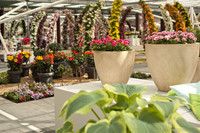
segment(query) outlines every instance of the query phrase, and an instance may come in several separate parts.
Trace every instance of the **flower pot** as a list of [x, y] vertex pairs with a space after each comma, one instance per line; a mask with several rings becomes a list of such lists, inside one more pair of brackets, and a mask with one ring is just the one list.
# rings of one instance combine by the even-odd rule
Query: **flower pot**
[[98, 75], [97, 77], [97, 72], [95, 68], [96, 67], [86, 67], [86, 73], [88, 74], [88, 78], [91, 79], [97, 79]]
[[29, 66], [23, 65], [22, 66], [22, 72], [21, 77], [29, 76]]
[[[60, 64], [66, 65], [65, 64], [65, 62], [54, 62], [53, 66], [54, 72], [55, 72]], [[57, 79], [62, 78], [62, 75], [57, 75], [59, 74], [54, 73], [53, 79]]]
[[131, 51], [94, 51], [94, 56], [95, 66], [99, 77], [103, 85], [104, 84], [108, 84], [121, 83], [126, 84], [128, 81], [132, 72], [134, 64], [135, 55], [135, 51], [133, 50]]
[[191, 83], [195, 83], [200, 81], [200, 57], [198, 60], [197, 68], [195, 72], [194, 76], [191, 82]]
[[170, 90], [169, 86], [174, 85], [182, 84], [186, 83], [190, 83], [194, 75], [197, 65], [198, 61], [199, 49], [199, 44], [163, 44], [165, 45], [159, 44], [147, 44], [146, 47], [146, 52], [148, 67], [150, 71], [152, 78], [154, 81], [157, 87], [160, 91], [168, 91]]
[[39, 80], [39, 81], [47, 84], [47, 83], [51, 83], [53, 78], [54, 72], [49, 72], [51, 73], [37, 73]]
[[36, 82], [40, 82], [40, 81], [37, 75], [37, 69], [32, 69], [32, 76], [35, 81]]
[[55, 73], [53, 77], [53, 79], [57, 79], [62, 78], [62, 75], [57, 74]]
[[21, 75], [22, 71], [12, 71], [8, 70], [7, 72], [9, 76], [9, 79], [10, 83], [20, 83], [21, 77]]

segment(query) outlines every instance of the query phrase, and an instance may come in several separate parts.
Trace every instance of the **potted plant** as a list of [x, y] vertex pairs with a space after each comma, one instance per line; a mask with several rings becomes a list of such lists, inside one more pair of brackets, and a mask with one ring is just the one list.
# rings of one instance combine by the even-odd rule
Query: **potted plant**
[[30, 50], [30, 48], [31, 48], [29, 44], [30, 44], [30, 38], [25, 38], [21, 40], [22, 48], [25, 49]]
[[65, 65], [61, 64], [55, 69], [54, 70], [54, 77], [53, 78], [55, 79], [62, 78], [62, 75], [63, 77], [66, 73], [68, 69]]
[[71, 57], [67, 57], [66, 61], [72, 69], [73, 75], [75, 77], [79, 77], [84, 75], [85, 73], [84, 64], [85, 60], [84, 59], [84, 55], [80, 53], [82, 52], [77, 52], [74, 50], [72, 51], [72, 55]]
[[[64, 53], [65, 52], [61, 52], [55, 51], [57, 52], [54, 52], [53, 56], [54, 54], [54, 62], [53, 66], [54, 72], [57, 71], [58, 68], [61, 64], [66, 65], [66, 62], [65, 61], [67, 57]], [[54, 73], [54, 77], [52, 78], [56, 78], [60, 77], [61, 79], [62, 76], [56, 74], [58, 73]]]
[[158, 89], [162, 91], [168, 91], [170, 90], [169, 86], [174, 85], [188, 83], [190, 83], [194, 75], [197, 65], [198, 61], [199, 49], [199, 44], [195, 44], [196, 38], [193, 33], [189, 33], [180, 31], [176, 32], [172, 32], [162, 31], [164, 32], [153, 33], [153, 35], [146, 38], [146, 39], [148, 43], [146, 46], [146, 52], [148, 67], [152, 76], [152, 78], [154, 81]]
[[14, 55], [16, 56], [10, 55], [8, 53], [7, 58], [8, 62], [8, 66], [9, 70], [7, 72], [9, 76], [9, 79], [10, 83], [18, 83], [20, 82], [22, 70], [21, 69], [21, 65], [24, 59], [23, 58], [22, 53], [20, 53], [18, 54]]
[[64, 114], [65, 116], [63, 127], [58, 129], [57, 132], [58, 133], [77, 132], [72, 128], [76, 127], [77, 123], [73, 123], [70, 118], [77, 114], [85, 115], [89, 113], [93, 113], [96, 119], [88, 118], [86, 123], [80, 124], [84, 127], [78, 127], [77, 133], [123, 133], [167, 133], [176, 132], [181, 133], [185, 132], [196, 133], [200, 133], [199, 129], [188, 123], [181, 115], [176, 112], [181, 106], [185, 106], [188, 102], [183, 98], [179, 97], [167, 96], [163, 96], [158, 94], [152, 95], [150, 101], [148, 101], [142, 97], [142, 93], [146, 91], [146, 87], [141, 85], [126, 85], [120, 84], [108, 85], [104, 85], [104, 89], [87, 92], [83, 90], [76, 94], [72, 96], [69, 100], [65, 102], [60, 112], [59, 118], [62, 119]]
[[19, 52], [22, 54], [23, 58], [23, 63], [24, 63], [26, 64], [22, 64], [22, 68], [23, 72], [22, 70], [22, 76], [21, 74], [22, 77], [29, 76], [29, 71], [30, 65], [27, 64], [29, 60], [32, 55], [32, 53], [28, 52]]
[[85, 64], [86, 68], [86, 73], [88, 74], [88, 78], [91, 79], [96, 79], [97, 77], [97, 72], [95, 68], [94, 59], [94, 57], [93, 52], [87, 51], [84, 53], [85, 62], [86, 66]]
[[37, 75], [37, 65], [35, 61], [33, 62], [31, 62], [30, 69], [31, 67], [32, 74], [32, 78], [33, 78], [35, 82], [39, 82], [40, 81]]
[[43, 57], [41, 56], [37, 56], [35, 59], [35, 61], [37, 69], [37, 75], [41, 83], [42, 82], [43, 82], [47, 84], [48, 83], [52, 82], [53, 74], [54, 76], [53, 67], [53, 55], [49, 54], [49, 55]]
[[118, 39], [114, 40], [109, 37], [111, 36], [107, 36], [107, 38], [97, 40], [93, 40], [91, 44], [91, 48], [93, 49], [95, 65], [98, 75], [102, 83], [103, 84], [107, 83], [109, 84], [118, 83], [122, 83], [126, 84], [128, 81], [132, 72], [132, 71], [134, 64], [135, 55], [135, 51], [130, 49], [129, 45], [130, 41], [126, 40]]

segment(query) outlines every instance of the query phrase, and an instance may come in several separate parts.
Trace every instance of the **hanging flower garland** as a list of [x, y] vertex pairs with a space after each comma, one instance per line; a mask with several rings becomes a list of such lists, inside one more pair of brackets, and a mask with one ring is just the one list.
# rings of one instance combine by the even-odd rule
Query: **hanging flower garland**
[[63, 36], [63, 40], [62, 44], [65, 49], [68, 49], [68, 37], [70, 37], [70, 42], [71, 46], [73, 46], [74, 38], [74, 29], [75, 25], [74, 24], [75, 22], [71, 12], [67, 9], [65, 9], [65, 14], [66, 14], [63, 24], [63, 30], [62, 34]]
[[39, 25], [37, 35], [37, 42], [36, 43], [38, 48], [40, 48], [42, 45], [42, 38], [44, 30], [44, 24], [47, 18], [47, 12], [43, 17]]
[[159, 8], [161, 12], [161, 14], [163, 18], [165, 25], [165, 31], [174, 31], [173, 28], [173, 24], [172, 19], [169, 13], [166, 9], [165, 10], [163, 5], [159, 5]]
[[21, 23], [23, 31], [23, 35], [25, 36], [26, 32], [26, 24], [25, 20], [21, 20]]
[[139, 2], [140, 7], [141, 5], [142, 10], [144, 13], [148, 21], [148, 25], [150, 32], [151, 35], [153, 32], [157, 32], [157, 29], [155, 24], [154, 17], [150, 8], [146, 3], [145, 5], [145, 2], [141, 0]]
[[15, 34], [16, 28], [18, 24], [18, 21], [14, 20], [13, 20], [11, 24], [11, 26], [10, 33], [11, 33]]
[[5, 23], [5, 31], [6, 35], [10, 35], [9, 34], [11, 27], [11, 23]]
[[85, 47], [84, 51], [90, 51], [90, 45], [93, 40], [94, 40], [95, 36], [94, 37], [95, 25], [95, 20], [97, 16], [100, 12], [102, 7], [103, 7], [105, 3], [104, 2], [106, 1], [98, 1], [100, 2], [89, 4], [91, 5], [88, 11], [84, 17], [83, 22], [83, 34], [82, 32], [83, 38], [83, 44]]
[[119, 28], [118, 30], [119, 26], [119, 22], [120, 22], [119, 18], [121, 14], [122, 7], [123, 1], [119, 0], [114, 0], [114, 2], [112, 4], [111, 15], [109, 23], [110, 25], [109, 36], [110, 34], [111, 39], [120, 39], [119, 32]]
[[191, 25], [190, 18], [189, 18], [187, 9], [183, 7], [183, 5], [178, 2], [174, 2], [174, 7], [176, 7], [181, 15], [182, 16], [182, 20], [185, 22], [185, 26], [188, 28], [191, 28]]
[[142, 43], [144, 47], [147, 42], [146, 39], [148, 37], [149, 33], [148, 21], [146, 16], [147, 15], [142, 12], [142, 22], [143, 28], [142, 39]]
[[33, 19], [30, 30], [30, 39], [31, 41], [30, 42], [31, 46], [33, 49], [37, 47], [36, 45], [37, 35], [39, 25], [41, 21], [46, 14], [46, 12], [45, 11], [42, 11], [38, 12], [37, 16]]
[[122, 17], [120, 21], [119, 32], [120, 30], [120, 37], [121, 39], [125, 39], [125, 26], [126, 20], [128, 15], [131, 14], [131, 9], [132, 11], [133, 7], [127, 7], [122, 14]]
[[95, 38], [96, 40], [106, 38], [107, 34], [109, 30], [109, 26], [108, 22], [102, 14], [101, 12], [96, 18], [95, 25]]
[[181, 15], [178, 13], [178, 9], [177, 9], [171, 5], [167, 3], [165, 6], [165, 9], [169, 11], [170, 15], [172, 18], [173, 19], [176, 21], [176, 31], [185, 31], [185, 24], [182, 19]]
[[49, 27], [47, 31], [47, 43], [46, 47], [53, 42], [54, 32], [55, 23], [57, 22], [62, 13], [63, 12], [58, 10], [54, 12], [56, 13], [52, 15], [50, 22], [48, 27]]

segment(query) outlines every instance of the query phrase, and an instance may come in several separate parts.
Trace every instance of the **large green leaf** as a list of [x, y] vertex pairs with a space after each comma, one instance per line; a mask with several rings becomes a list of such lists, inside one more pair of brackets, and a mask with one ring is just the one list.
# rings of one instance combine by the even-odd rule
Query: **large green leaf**
[[74, 95], [67, 101], [66, 102], [63, 106], [61, 110], [61, 112], [59, 118], [63, 118], [62, 117], [65, 111], [65, 120], [67, 120], [75, 113], [79, 113], [84, 115], [88, 113], [92, 108], [95, 104], [99, 102], [100, 106], [107, 105], [112, 101], [107, 99], [109, 99], [107, 93], [102, 90], [94, 90], [96, 91], [88, 92], [84, 91], [80, 91], [80, 92]]
[[96, 123], [96, 121], [94, 120], [89, 120], [85, 126], [78, 130], [77, 133], [84, 133], [85, 129], [85, 128], [88, 123]]
[[101, 120], [96, 123], [91, 123], [87, 125], [85, 129], [85, 133], [126, 133], [126, 127], [125, 123], [122, 118], [120, 114], [122, 113], [111, 112], [109, 116], [109, 120], [105, 119]]
[[115, 84], [111, 85], [105, 84], [104, 87], [107, 91], [112, 92], [114, 94], [119, 95], [123, 95], [128, 98], [135, 94], [140, 93], [142, 93], [146, 91], [146, 86], [140, 85], [135, 85], [119, 84]]
[[173, 126], [176, 130], [178, 133], [200, 133], [200, 130], [196, 128], [187, 122], [182, 116], [175, 112], [171, 117], [170, 120]]
[[[143, 120], [139, 120], [129, 115], [125, 115], [125, 122], [127, 126], [131, 133], [171, 133], [171, 127], [167, 124], [166, 124], [161, 121], [155, 121], [153, 117], [152, 116], [152, 121], [151, 123], [142, 121]], [[149, 113], [148, 115], [153, 115]]]
[[72, 132], [73, 128], [73, 122], [69, 121], [65, 121], [63, 127], [58, 129], [57, 129], [56, 133], [70, 133], [68, 132], [72, 133], [73, 131]]

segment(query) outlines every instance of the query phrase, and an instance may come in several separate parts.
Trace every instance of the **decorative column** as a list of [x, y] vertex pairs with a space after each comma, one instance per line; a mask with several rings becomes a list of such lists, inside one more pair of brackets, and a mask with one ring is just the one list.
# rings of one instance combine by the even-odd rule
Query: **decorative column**
[[160, 24], [161, 26], [160, 30], [163, 31], [165, 30], [165, 24], [163, 19], [160, 19]]
[[60, 18], [59, 16], [57, 23], [57, 43], [61, 44], [59, 43], [61, 43], [60, 30]]
[[[2, 23], [1, 26], [1, 33], [3, 37], [4, 35], [4, 23]], [[1, 16], [4, 14], [3, 11], [4, 13], [3, 9], [0, 9], [0, 16]]]
[[140, 24], [139, 20], [140, 22], [139, 17], [139, 13], [136, 13], [135, 16], [136, 20], [135, 18], [136, 27], [136, 31], [139, 31], [139, 22]]

